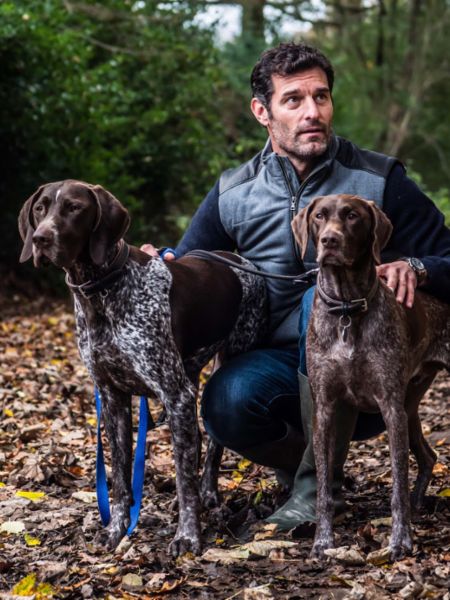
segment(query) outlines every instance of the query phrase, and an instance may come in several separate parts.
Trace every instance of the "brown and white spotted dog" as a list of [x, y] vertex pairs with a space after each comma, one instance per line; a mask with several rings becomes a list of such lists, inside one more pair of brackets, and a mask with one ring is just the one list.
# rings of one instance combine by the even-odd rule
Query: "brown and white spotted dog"
[[[196, 413], [196, 396], [200, 369], [219, 351], [226, 356], [246, 351], [257, 344], [266, 322], [266, 304], [265, 285], [261, 278], [224, 265], [187, 257], [170, 263], [154, 258], [122, 242], [129, 223], [128, 212], [114, 196], [101, 187], [74, 180], [66, 180], [41, 186], [25, 203], [19, 217], [19, 228], [24, 243], [21, 262], [33, 256], [35, 266], [50, 262], [66, 271], [66, 281], [73, 292], [80, 354], [101, 395], [104, 424], [111, 449], [112, 496], [111, 519], [107, 528], [99, 534], [98, 541], [110, 549], [117, 545], [128, 528], [132, 501], [131, 480], [132, 440], [131, 395], [157, 395], [165, 406], [173, 441], [179, 516], [178, 529], [169, 549], [174, 556], [190, 550], [199, 554], [201, 546], [199, 487], [205, 504], [213, 504], [217, 498], [217, 471], [222, 450], [211, 443], [201, 485], [198, 481], [198, 429]], [[248, 262], [231, 254], [237, 262]]]
[[[317, 198], [297, 215], [292, 224], [296, 238], [304, 253], [310, 235], [315, 243], [320, 268], [307, 340], [307, 363], [314, 404], [313, 438], [318, 477], [317, 525], [312, 554], [322, 557], [325, 549], [333, 547], [331, 479], [336, 435], [334, 424], [334, 412], [337, 401], [355, 407], [349, 414], [356, 418], [357, 410], [381, 412], [388, 431], [393, 483], [392, 500], [392, 532], [390, 544], [391, 558], [397, 559], [411, 552], [410, 501], [408, 487], [408, 447], [412, 451], [418, 463], [418, 474], [412, 495], [412, 504], [415, 509], [422, 506], [436, 457], [423, 435], [418, 410], [419, 403], [440, 368], [450, 369], [450, 306], [420, 291], [416, 291], [414, 306], [409, 309], [398, 303], [393, 292], [377, 277], [376, 266], [380, 261], [380, 252], [390, 236], [392, 225], [382, 211], [372, 202], [351, 195], [331, 195]], [[346, 301], [346, 317], [342, 314]]]

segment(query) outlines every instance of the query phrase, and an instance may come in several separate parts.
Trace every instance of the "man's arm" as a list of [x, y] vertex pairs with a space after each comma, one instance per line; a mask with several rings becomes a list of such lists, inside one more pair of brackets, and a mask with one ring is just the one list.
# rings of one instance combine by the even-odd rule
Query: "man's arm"
[[175, 254], [177, 258], [182, 256], [191, 250], [196, 249], [211, 250], [226, 250], [233, 251], [235, 248], [235, 243], [227, 234], [221, 222], [219, 210], [219, 182], [218, 180], [198, 208], [181, 240], [175, 249]]
[[[427, 271], [427, 280], [420, 288], [445, 302], [450, 303], [450, 231], [445, 225], [443, 215], [433, 203], [406, 174], [401, 165], [396, 165], [392, 170], [387, 180], [384, 201], [384, 210], [393, 225], [393, 233], [382, 255], [385, 259], [390, 256], [399, 257], [403, 256], [420, 258]], [[378, 273], [387, 280], [388, 286], [397, 291], [397, 299], [401, 302], [405, 300], [407, 305], [411, 306], [417, 281], [414, 272], [405, 262], [396, 261], [390, 264], [384, 264], [378, 267]]]

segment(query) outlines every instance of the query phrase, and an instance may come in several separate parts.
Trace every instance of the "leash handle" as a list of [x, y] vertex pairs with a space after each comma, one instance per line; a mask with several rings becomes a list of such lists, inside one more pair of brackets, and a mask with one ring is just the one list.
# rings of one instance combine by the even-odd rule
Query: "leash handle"
[[[127, 535], [131, 535], [138, 522], [142, 500], [145, 471], [146, 436], [148, 429], [149, 415], [151, 419], [151, 416], [149, 412], [147, 398], [141, 395], [140, 404], [140, 410], [138, 434], [133, 469], [132, 491], [133, 495], [133, 503], [130, 508], [130, 524], [127, 531]], [[108, 489], [104, 459], [103, 446], [101, 436], [101, 397], [97, 388], [95, 388], [95, 396], [97, 416], [97, 446], [96, 469], [96, 480], [97, 502], [103, 526], [109, 525], [110, 517], [110, 510]]]

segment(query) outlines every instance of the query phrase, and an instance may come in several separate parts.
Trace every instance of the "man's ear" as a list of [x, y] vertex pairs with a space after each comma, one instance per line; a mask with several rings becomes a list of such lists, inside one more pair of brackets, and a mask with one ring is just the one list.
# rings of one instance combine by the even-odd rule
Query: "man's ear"
[[46, 186], [42, 185], [25, 202], [20, 212], [18, 220], [19, 232], [24, 243], [22, 251], [19, 260], [21, 263], [27, 261], [32, 255], [32, 238], [35, 231], [35, 227], [32, 215], [32, 210], [34, 205], [40, 196], [43, 190]]
[[291, 225], [296, 241], [301, 249], [301, 257], [304, 258], [306, 251], [310, 234], [310, 216], [317, 202], [323, 198], [321, 197], [316, 197], [293, 218]]
[[105, 262], [108, 250], [123, 237], [129, 226], [130, 222], [130, 218], [127, 210], [112, 194], [99, 185], [89, 186], [89, 189], [95, 200], [97, 205], [97, 216], [94, 228], [91, 234], [89, 248], [91, 258], [96, 265], [101, 265]]
[[269, 125], [270, 120], [268, 111], [266, 107], [259, 98], [253, 97], [251, 101], [251, 109], [253, 114], [259, 123], [265, 127]]
[[381, 251], [386, 245], [391, 235], [393, 227], [391, 222], [382, 210], [372, 201], [366, 201], [372, 216], [372, 234], [373, 238], [372, 247], [372, 254], [376, 264], [381, 264]]

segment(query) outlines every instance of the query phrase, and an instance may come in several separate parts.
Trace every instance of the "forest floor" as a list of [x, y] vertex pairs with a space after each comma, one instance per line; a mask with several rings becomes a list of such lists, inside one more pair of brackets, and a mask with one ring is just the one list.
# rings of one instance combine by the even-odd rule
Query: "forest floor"
[[[316, 599], [450, 598], [450, 376], [439, 375], [420, 407], [426, 436], [438, 456], [425, 512], [413, 518], [414, 550], [412, 557], [391, 564], [380, 549], [387, 545], [390, 529], [390, 505], [391, 477], [386, 435], [352, 445], [347, 465], [348, 483], [345, 493], [350, 508], [336, 527], [336, 545], [342, 547], [341, 556], [323, 563], [310, 559], [311, 531], [278, 532], [263, 521], [284, 498], [271, 472], [226, 451], [219, 480], [225, 508], [202, 515], [205, 545], [202, 557], [187, 554], [173, 561], [165, 551], [176, 530], [175, 483], [169, 429], [164, 425], [150, 432], [144, 498], [139, 524], [130, 538], [125, 538], [115, 553], [107, 553], [93, 546], [94, 534], [101, 528], [95, 497], [96, 419], [92, 385], [77, 353], [71, 306], [57, 301], [10, 296], [0, 298], [0, 600], [25, 597], [43, 600], [50, 598], [160, 599], [189, 598], [238, 599], [303, 598]], [[154, 416], [159, 412], [155, 402], [151, 402]], [[411, 459], [411, 479], [416, 470]]]

